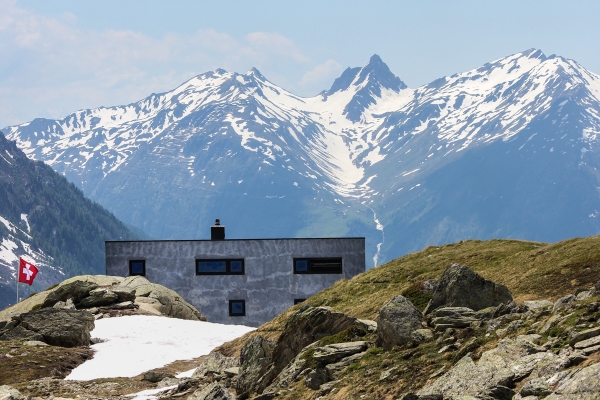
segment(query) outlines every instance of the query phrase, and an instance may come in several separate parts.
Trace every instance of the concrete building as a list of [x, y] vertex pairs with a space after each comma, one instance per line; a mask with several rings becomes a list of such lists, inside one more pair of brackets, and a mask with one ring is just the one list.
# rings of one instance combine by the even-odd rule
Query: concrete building
[[327, 288], [340, 279], [348, 279], [365, 271], [365, 238], [252, 239], [241, 239], [225, 240], [224, 228], [217, 223], [211, 230], [211, 240], [110, 241], [106, 241], [106, 274], [119, 276], [144, 275], [152, 282], [161, 284], [178, 292], [187, 301], [197, 307], [210, 322], [258, 326], [270, 320], [291, 306]]

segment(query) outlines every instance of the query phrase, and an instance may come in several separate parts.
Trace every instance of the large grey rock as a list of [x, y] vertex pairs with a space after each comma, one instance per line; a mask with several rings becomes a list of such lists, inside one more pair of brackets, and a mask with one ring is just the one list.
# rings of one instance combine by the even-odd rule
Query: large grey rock
[[434, 311], [434, 317], [432, 321], [436, 331], [444, 331], [449, 328], [455, 328], [457, 329], [469, 327], [473, 323], [478, 321], [482, 317], [472, 309], [465, 307], [441, 307]]
[[81, 299], [77, 305], [78, 309], [110, 305], [118, 300], [118, 295], [112, 291], [108, 289], [104, 288], [98, 288], [90, 291], [88, 296]]
[[[196, 308], [184, 300], [178, 293], [163, 286], [152, 283], [142, 276], [131, 276], [123, 280], [118, 286], [121, 287], [135, 289], [136, 303], [138, 297], [144, 297], [157, 300], [150, 306], [161, 314], [177, 318], [191, 320], [198, 320], [205, 321], [206, 319]], [[147, 307], [140, 304], [140, 308]]]
[[289, 318], [281, 334], [273, 351], [272, 361], [267, 371], [257, 384], [255, 388], [258, 393], [262, 392], [300, 352], [306, 346], [324, 337], [336, 334], [343, 331], [352, 326], [361, 326], [360, 322], [356, 319], [345, 314], [333, 311], [329, 308], [325, 307], [311, 307], [307, 305], [301, 308]]
[[416, 330], [422, 328], [423, 315], [408, 299], [402, 296], [395, 296], [392, 300], [382, 307], [376, 320], [378, 328], [378, 336], [386, 350], [396, 345], [404, 345], [412, 340], [411, 334]]
[[552, 312], [555, 313], [560, 310], [564, 309], [570, 306], [576, 299], [577, 298], [573, 295], [571, 294], [560, 298], [555, 302], [553, 307]]
[[224, 357], [221, 353], [217, 352], [213, 352], [206, 356], [201, 362], [194, 372], [192, 376], [194, 378], [202, 377], [211, 374], [218, 375], [216, 374], [221, 374], [227, 369], [233, 367], [238, 367], [240, 364], [238, 358], [232, 357]]
[[439, 280], [438, 286], [434, 292], [431, 300], [425, 310], [424, 314], [428, 314], [440, 307], [466, 307], [476, 311], [487, 308], [509, 303], [513, 301], [511, 293], [505, 286], [486, 279], [482, 277], [467, 267], [454, 263], [445, 270]]
[[0, 388], [0, 400], [26, 400], [29, 398], [28, 397], [21, 394], [18, 390], [11, 387], [7, 385], [1, 385]]
[[546, 399], [551, 400], [579, 400], [596, 399], [600, 398], [600, 362], [587, 367], [575, 370], [565, 379], [561, 380], [555, 389], [553, 394], [549, 395]]
[[[39, 340], [54, 346], [70, 347], [83, 346], [89, 346], [91, 339], [90, 332], [94, 327], [94, 318], [92, 314], [86, 311], [68, 310], [59, 310], [51, 308], [47, 308], [35, 312], [22, 314], [13, 318], [17, 324], [15, 328], [25, 333], [23, 339], [32, 340]], [[10, 331], [0, 336], [0, 339], [6, 340], [11, 335]], [[36, 333], [35, 338], [25, 332], [31, 332]]]
[[573, 346], [577, 343], [600, 335], [600, 327], [594, 327], [575, 334], [570, 342], [570, 345]]
[[305, 367], [308, 357], [308, 353], [313, 351], [318, 346], [318, 342], [314, 342], [306, 347], [297, 355], [293, 361], [289, 363], [271, 384], [264, 391], [265, 393], [270, 392], [275, 392], [276, 389], [289, 387], [292, 383], [298, 380], [302, 377], [302, 374], [306, 374], [308, 371]]
[[246, 395], [257, 391], [257, 385], [261, 377], [266, 373], [271, 361], [275, 344], [273, 341], [268, 340], [259, 335], [251, 338], [242, 348], [240, 354], [240, 366], [238, 378], [236, 386], [237, 394]]
[[136, 295], [136, 289], [134, 288], [122, 286], [118, 285], [111, 288], [111, 291], [117, 295], [118, 297], [118, 302], [135, 301]]
[[553, 307], [553, 303], [547, 300], [531, 300], [527, 301], [524, 301], [523, 303], [525, 307], [529, 310], [534, 310], [547, 309]]
[[334, 363], [348, 356], [365, 351], [368, 346], [368, 342], [362, 341], [355, 342], [350, 342], [334, 344], [316, 348], [313, 354], [313, 358], [319, 362], [326, 364]]
[[236, 400], [237, 398], [234, 394], [230, 393], [226, 388], [217, 382], [213, 382], [205, 387], [197, 390], [191, 395], [186, 399], [191, 400]]

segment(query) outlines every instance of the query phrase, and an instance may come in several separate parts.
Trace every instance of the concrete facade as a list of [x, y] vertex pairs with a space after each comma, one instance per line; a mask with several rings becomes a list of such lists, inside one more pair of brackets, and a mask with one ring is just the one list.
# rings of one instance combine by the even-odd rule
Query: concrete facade
[[[307, 298], [327, 288], [340, 279], [349, 279], [365, 270], [365, 238], [312, 238], [306, 239], [186, 240], [168, 241], [106, 241], [106, 275], [129, 276], [129, 260], [145, 260], [145, 275], [147, 279], [176, 291], [187, 301], [197, 307], [210, 322], [258, 326], [270, 320], [294, 304], [294, 300]], [[196, 261], [200, 259], [244, 259], [244, 275], [196, 275]], [[327, 258], [338, 257], [342, 259], [342, 273], [310, 274], [294, 274], [294, 258]], [[229, 316], [229, 300], [245, 300], [245, 316]]]

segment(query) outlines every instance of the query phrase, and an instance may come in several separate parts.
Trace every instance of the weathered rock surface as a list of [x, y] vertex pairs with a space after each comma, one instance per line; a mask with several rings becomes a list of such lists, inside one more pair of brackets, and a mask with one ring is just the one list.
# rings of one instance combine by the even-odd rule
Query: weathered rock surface
[[89, 308], [94, 307], [105, 306], [113, 303], [118, 300], [118, 295], [111, 290], [104, 288], [97, 288], [89, 291], [89, 295], [80, 300], [78, 304], [77, 303], [77, 308]]
[[266, 373], [272, 357], [275, 344], [274, 342], [266, 339], [259, 335], [253, 337], [245, 344], [240, 353], [240, 368], [236, 387], [238, 394], [245, 394], [257, 391], [257, 385], [261, 377]]
[[[86, 346], [90, 344], [91, 339], [90, 332], [94, 327], [94, 318], [92, 314], [86, 311], [68, 310], [59, 310], [51, 308], [47, 308], [31, 313], [26, 313], [13, 317], [14, 327], [10, 327], [0, 335], [0, 340], [22, 339], [33, 340], [38, 340], [56, 346], [69, 347]], [[15, 338], [15, 334], [23, 336]]]
[[437, 331], [443, 331], [449, 328], [465, 328], [470, 326], [471, 324], [480, 320], [481, 316], [472, 309], [465, 307], [443, 307], [436, 309], [433, 313], [434, 316], [432, 322]]
[[326, 364], [334, 363], [348, 356], [365, 351], [368, 346], [368, 342], [362, 341], [355, 342], [350, 342], [334, 344], [316, 348], [313, 354], [313, 358], [319, 362]]
[[149, 282], [146, 278], [139, 276], [132, 276], [124, 279], [119, 286], [120, 287], [135, 289], [135, 297], [145, 297], [157, 300], [156, 309], [161, 314], [176, 318], [191, 320], [199, 320], [203, 321], [207, 319], [193, 306], [180, 297], [178, 293], [163, 286]]
[[210, 374], [217, 375], [221, 374], [227, 369], [233, 367], [239, 367], [239, 359], [232, 357], [224, 357], [221, 353], [217, 352], [213, 352], [208, 355], [202, 360], [200, 364], [193, 373], [192, 378], [196, 378], [205, 376]]
[[561, 380], [557, 387], [554, 389], [553, 394], [549, 395], [546, 399], [553, 400], [573, 400], [596, 399], [600, 398], [600, 364], [595, 364], [584, 368], [575, 370], [567, 377]]
[[226, 388], [217, 382], [213, 382], [213, 383], [203, 388], [196, 391], [188, 397], [188, 400], [236, 400], [237, 398], [234, 394], [230, 393]]
[[570, 342], [570, 346], [574, 346], [579, 342], [595, 337], [600, 336], [600, 327], [595, 327], [575, 334], [573, 338]]
[[0, 400], [26, 400], [29, 398], [28, 397], [21, 394], [18, 390], [6, 385], [1, 385], [0, 388]]
[[434, 292], [433, 296], [424, 313], [428, 314], [440, 307], [466, 307], [476, 311], [489, 307], [494, 307], [503, 303], [506, 304], [513, 301], [510, 291], [503, 285], [495, 283], [482, 277], [467, 267], [454, 263], [445, 270], [439, 280], [438, 286]]
[[386, 350], [396, 345], [404, 345], [412, 340], [412, 334], [414, 331], [422, 328], [423, 315], [408, 299], [403, 296], [396, 296], [380, 309], [377, 319], [378, 335]]

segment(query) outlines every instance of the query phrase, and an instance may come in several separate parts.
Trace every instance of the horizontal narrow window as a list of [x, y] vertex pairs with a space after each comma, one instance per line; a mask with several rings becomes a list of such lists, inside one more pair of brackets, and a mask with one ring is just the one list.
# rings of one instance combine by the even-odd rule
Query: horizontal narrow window
[[229, 316], [245, 316], [245, 300], [229, 300]]
[[301, 299], [294, 299], [294, 305], [300, 304], [301, 303], [307, 300], [303, 298], [299, 298]]
[[129, 263], [129, 275], [132, 276], [145, 276], [145, 260], [130, 260]]
[[294, 274], [342, 274], [342, 258], [294, 258]]
[[244, 275], [244, 259], [198, 259], [196, 262], [196, 275]]

